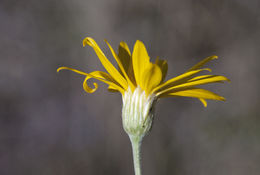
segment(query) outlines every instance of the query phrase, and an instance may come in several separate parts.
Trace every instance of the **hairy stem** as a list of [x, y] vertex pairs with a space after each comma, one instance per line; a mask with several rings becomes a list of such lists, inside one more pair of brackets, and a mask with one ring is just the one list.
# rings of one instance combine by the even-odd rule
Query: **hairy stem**
[[135, 175], [141, 175], [141, 147], [142, 137], [140, 136], [133, 136], [129, 135], [131, 142], [132, 146], [133, 158], [135, 173]]

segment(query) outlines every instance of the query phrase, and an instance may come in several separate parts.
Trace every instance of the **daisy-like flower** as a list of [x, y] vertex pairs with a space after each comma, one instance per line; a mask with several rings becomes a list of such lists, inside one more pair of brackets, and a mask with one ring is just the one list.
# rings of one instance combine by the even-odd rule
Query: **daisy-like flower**
[[89, 45], [93, 48], [99, 59], [107, 72], [99, 71], [95, 71], [87, 73], [68, 67], [61, 67], [57, 69], [57, 72], [66, 69], [85, 76], [83, 87], [86, 92], [91, 93], [95, 92], [99, 86], [95, 81], [92, 88], [88, 84], [88, 80], [92, 78], [103, 82], [108, 85], [108, 90], [114, 92], [120, 92], [123, 100], [122, 115], [123, 126], [131, 141], [133, 150], [135, 171], [136, 175], [141, 175], [140, 158], [140, 148], [142, 139], [149, 131], [152, 125], [155, 104], [158, 99], [166, 97], [176, 97], [180, 96], [185, 97], [190, 97], [199, 99], [206, 108], [207, 104], [206, 100], [215, 100], [224, 101], [225, 98], [210, 91], [196, 87], [200, 85], [220, 82], [229, 81], [226, 77], [219, 75], [202, 75], [200, 73], [211, 72], [211, 69], [202, 67], [208, 62], [218, 58], [217, 56], [211, 56], [206, 58], [182, 74], [178, 76], [165, 81], [168, 68], [167, 61], [156, 58], [155, 64], [151, 62], [145, 46], [141, 41], [137, 40], [131, 53], [128, 45], [124, 42], [120, 42], [118, 53], [116, 53], [109, 43], [105, 40], [110, 50], [118, 65], [118, 69], [113, 66], [102, 51], [96, 42], [92, 38], [88, 37], [83, 40], [83, 46]]

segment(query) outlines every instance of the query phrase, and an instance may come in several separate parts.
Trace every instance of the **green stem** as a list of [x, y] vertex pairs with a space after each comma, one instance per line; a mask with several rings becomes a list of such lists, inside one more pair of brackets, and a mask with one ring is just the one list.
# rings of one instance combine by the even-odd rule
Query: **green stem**
[[131, 141], [133, 154], [133, 158], [135, 173], [135, 175], [141, 175], [141, 147], [142, 137], [140, 136], [133, 136], [129, 135]]

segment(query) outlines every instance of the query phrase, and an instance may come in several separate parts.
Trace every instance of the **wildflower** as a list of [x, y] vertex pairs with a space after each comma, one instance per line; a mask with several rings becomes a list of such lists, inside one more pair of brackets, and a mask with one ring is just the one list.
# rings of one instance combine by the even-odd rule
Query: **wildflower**
[[92, 78], [96, 79], [105, 83], [108, 85], [108, 90], [114, 92], [121, 92], [123, 101], [122, 116], [123, 126], [130, 138], [133, 149], [134, 162], [136, 175], [141, 175], [140, 160], [140, 147], [142, 139], [149, 131], [152, 125], [155, 103], [159, 98], [170, 97], [176, 97], [180, 96], [185, 97], [190, 97], [199, 99], [206, 108], [207, 106], [207, 100], [215, 100], [224, 101], [225, 98], [210, 91], [196, 87], [205, 84], [220, 82], [229, 81], [226, 77], [219, 75], [197, 75], [204, 72], [211, 72], [211, 69], [207, 68], [202, 68], [207, 62], [219, 58], [216, 56], [211, 56], [206, 58], [192, 67], [184, 73], [178, 76], [165, 81], [168, 68], [168, 65], [166, 61], [157, 58], [154, 64], [152, 63], [144, 45], [141, 41], [137, 40], [134, 46], [132, 55], [128, 46], [125, 42], [120, 42], [118, 53], [116, 53], [107, 41], [106, 42], [110, 50], [118, 65], [119, 70], [116, 69], [107, 58], [93, 38], [88, 37], [83, 40], [83, 46], [89, 45], [93, 48], [99, 59], [107, 72], [99, 71], [95, 71], [87, 73], [68, 67], [61, 67], [57, 69], [57, 72], [64, 69], [70, 70], [85, 76], [83, 87], [86, 92], [91, 93], [95, 92], [99, 85], [95, 82], [93, 83], [94, 87], [92, 89], [88, 84], [88, 80]]

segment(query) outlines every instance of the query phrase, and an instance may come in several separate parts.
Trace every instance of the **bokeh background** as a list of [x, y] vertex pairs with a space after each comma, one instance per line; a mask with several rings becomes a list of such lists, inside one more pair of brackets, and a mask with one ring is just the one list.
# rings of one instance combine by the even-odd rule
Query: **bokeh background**
[[82, 40], [89, 35], [98, 42], [109, 58], [113, 59], [102, 39], [107, 39], [115, 49], [123, 39], [132, 47], [136, 39], [140, 39], [145, 43], [152, 59], [159, 57], [168, 60], [169, 66], [168, 78], [178, 75], [205, 57], [215, 54], [220, 58], [207, 64], [213, 69], [213, 73], [227, 76], [233, 82], [223, 84], [209, 85], [205, 87], [226, 97], [226, 102], [209, 101], [208, 107], [204, 108], [197, 99], [177, 98], [162, 99], [157, 104], [156, 115], [152, 132], [144, 140], [142, 149], [143, 173], [151, 175], [246, 175], [260, 175], [260, 150], [259, 87], [260, 23], [259, 0], [228, 0], [211, 1], [207, 0], [153, 0], [149, 1], [133, 0], [72, 0], [20, 0], [0, 0], [0, 154], [0, 175], [79, 175], [83, 174], [92, 175], [134, 175], [130, 142], [122, 127], [121, 120], [121, 95], [107, 92], [106, 86], [101, 83], [96, 93], [88, 94], [83, 91], [82, 84], [84, 77], [67, 71], [57, 74], [56, 69], [60, 66], [68, 66], [88, 72], [95, 70], [104, 70], [92, 49], [82, 47]]

